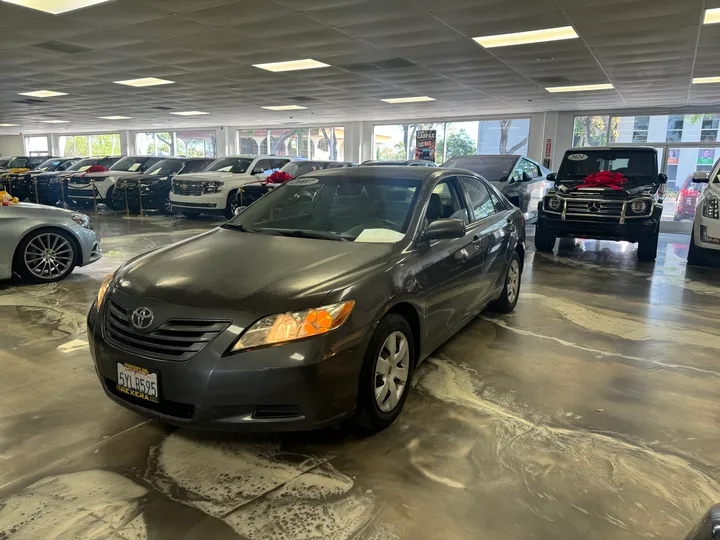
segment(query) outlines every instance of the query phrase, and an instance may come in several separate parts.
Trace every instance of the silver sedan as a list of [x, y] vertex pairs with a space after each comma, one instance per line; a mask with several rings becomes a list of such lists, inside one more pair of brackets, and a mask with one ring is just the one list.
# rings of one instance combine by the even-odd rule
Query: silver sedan
[[47, 283], [61, 280], [68, 276], [76, 266], [84, 266], [98, 260], [102, 255], [99, 236], [90, 226], [89, 218], [83, 214], [62, 209], [29, 203], [20, 203], [15, 205], [0, 206], [0, 237], [2, 241], [0, 252], [0, 280], [9, 278], [15, 273], [26, 280], [38, 283]]

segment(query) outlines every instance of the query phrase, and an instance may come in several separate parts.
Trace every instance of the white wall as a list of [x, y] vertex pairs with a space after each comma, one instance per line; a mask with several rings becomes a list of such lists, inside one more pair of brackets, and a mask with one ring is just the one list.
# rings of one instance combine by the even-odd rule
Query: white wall
[[15, 155], [24, 155], [24, 145], [22, 135], [0, 135], [0, 156], [5, 157]]

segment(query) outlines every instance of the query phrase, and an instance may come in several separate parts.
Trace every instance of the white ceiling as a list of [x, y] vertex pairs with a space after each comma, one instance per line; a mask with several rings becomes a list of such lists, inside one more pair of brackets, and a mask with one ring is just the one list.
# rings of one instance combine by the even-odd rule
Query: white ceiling
[[[310, 123], [534, 112], [549, 110], [578, 110], [692, 106], [715, 110], [720, 100], [720, 84], [691, 85], [691, 77], [720, 76], [720, 24], [701, 26], [704, 9], [720, 7], [719, 0], [144, 0], [116, 0], [57, 16], [0, 2], [0, 123], [19, 123], [19, 128], [0, 128], [0, 133], [97, 130], [220, 125], [279, 125], [292, 120]], [[470, 37], [569, 25], [575, 28], [581, 39], [483, 50]], [[257, 63], [313, 58], [333, 67], [273, 74], [251, 66]], [[551, 95], [543, 87], [608, 82], [613, 82], [617, 90]], [[177, 84], [145, 88], [118, 86], [113, 81], [153, 76], [174, 80]], [[69, 94], [29, 104], [17, 93], [45, 89]], [[435, 102], [396, 105], [380, 102], [381, 98], [431, 95]], [[272, 112], [260, 107], [295, 103], [309, 107], [303, 111]], [[199, 117], [171, 117], [170, 110], [202, 110], [212, 115]], [[96, 118], [113, 115], [133, 116], [133, 120], [113, 122]], [[38, 121], [50, 119], [72, 120], [58, 127]]]

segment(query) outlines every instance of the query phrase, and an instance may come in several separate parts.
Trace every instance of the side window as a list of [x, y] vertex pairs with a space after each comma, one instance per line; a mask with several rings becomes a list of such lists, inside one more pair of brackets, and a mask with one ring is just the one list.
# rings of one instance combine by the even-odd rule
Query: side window
[[504, 202], [502, 202], [500, 198], [490, 189], [489, 190], [490, 196], [493, 202], [493, 204], [496, 213], [504, 212], [508, 209]]
[[528, 160], [523, 158], [521, 161], [520, 166], [523, 171], [528, 173], [531, 178], [536, 178], [541, 176], [540, 171], [538, 166]]
[[289, 160], [285, 159], [275, 159], [273, 160], [272, 161], [272, 168], [276, 170], [278, 170], [288, 163], [289, 163]]
[[460, 195], [459, 187], [455, 178], [447, 178], [438, 183], [434, 189], [431, 195], [427, 212], [426, 217], [429, 222], [439, 219], [458, 219], [468, 224], [468, 213], [466, 208]]
[[272, 164], [271, 160], [267, 159], [257, 160], [251, 172], [252, 175], [258, 174], [262, 174], [272, 169]]
[[488, 217], [496, 213], [496, 206], [495, 202], [492, 198], [489, 189], [478, 179], [470, 177], [462, 177], [462, 181], [468, 198], [468, 203], [471, 215], [475, 221]]

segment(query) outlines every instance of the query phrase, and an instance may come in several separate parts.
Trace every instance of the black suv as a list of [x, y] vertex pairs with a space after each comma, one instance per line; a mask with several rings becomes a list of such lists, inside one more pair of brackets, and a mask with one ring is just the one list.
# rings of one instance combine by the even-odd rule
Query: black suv
[[658, 156], [655, 148], [643, 147], [614, 147], [610, 148], [580, 148], [567, 150], [557, 174], [550, 174], [547, 178], [555, 184], [538, 206], [538, 219], [535, 237], [535, 246], [538, 251], [553, 251], [556, 238], [575, 237], [608, 240], [638, 242], [637, 256], [640, 261], [654, 261], [656, 256], [662, 208], [662, 199], [667, 181], [667, 175], [658, 173]]

